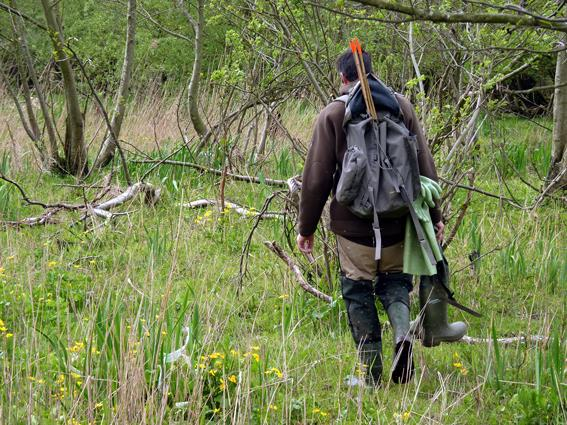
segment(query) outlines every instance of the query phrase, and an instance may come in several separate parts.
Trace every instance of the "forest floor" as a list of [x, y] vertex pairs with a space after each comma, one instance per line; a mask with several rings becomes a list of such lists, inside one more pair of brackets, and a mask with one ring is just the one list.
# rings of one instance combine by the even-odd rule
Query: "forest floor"
[[[331, 282], [313, 270], [307, 274], [312, 284], [335, 299], [330, 306], [301, 290], [287, 266], [262, 244], [273, 239], [291, 253], [286, 237], [291, 225], [277, 219], [261, 221], [252, 238], [243, 281], [238, 280], [242, 250], [256, 220], [230, 210], [188, 209], [182, 204], [198, 199], [218, 197], [219, 178], [190, 169], [163, 165], [148, 180], [163, 189], [161, 199], [153, 208], [136, 199], [122, 209], [130, 213], [95, 228], [71, 224], [80, 217], [72, 212], [60, 215], [61, 223], [31, 228], [5, 228], [0, 233], [0, 424], [213, 423], [328, 423], [559, 424], [567, 421], [566, 390], [566, 213], [560, 204], [546, 199], [536, 210], [520, 209], [475, 192], [465, 219], [446, 252], [453, 272], [452, 285], [458, 300], [484, 314], [480, 320], [450, 307], [450, 318], [467, 322], [470, 336], [489, 340], [475, 344], [459, 343], [430, 348], [415, 344], [416, 377], [408, 385], [395, 385], [387, 380], [392, 358], [391, 332], [384, 311], [378, 306], [383, 328], [386, 379], [379, 390], [345, 386], [346, 377], [360, 373], [338, 285], [338, 266], [331, 255]], [[545, 173], [550, 133], [532, 123], [514, 118], [499, 118], [483, 128], [478, 158], [472, 160], [477, 170], [476, 187], [507, 196], [510, 189], [520, 205], [530, 205], [538, 194], [520, 180], [528, 180], [539, 188], [538, 176]], [[13, 162], [18, 152], [8, 148], [3, 150], [2, 171], [21, 184], [30, 198], [45, 201], [83, 202], [83, 190], [63, 185], [75, 180], [37, 172], [31, 161]], [[255, 175], [286, 179], [301, 172], [302, 160], [284, 148], [276, 148], [270, 160], [254, 170]], [[274, 187], [229, 180], [226, 186], [226, 199], [260, 210]], [[6, 183], [0, 183], [0, 218], [13, 221], [41, 213], [41, 208], [23, 205], [18, 192]], [[493, 344], [494, 337], [543, 335], [542, 343]], [[134, 180], [151, 166], [131, 163]], [[321, 243], [314, 248], [319, 269], [325, 270]], [[451, 212], [455, 213], [468, 192], [459, 189]], [[314, 114], [297, 121], [297, 128], [309, 128]], [[420, 311], [415, 293], [412, 297], [412, 317]], [[276, 198], [269, 209], [279, 211], [284, 204]], [[470, 253], [479, 252], [482, 258], [470, 264]], [[157, 157], [149, 135], [148, 150]], [[164, 152], [173, 147], [171, 142], [160, 147]], [[98, 189], [90, 189], [86, 195], [92, 198]], [[503, 146], [506, 157], [494, 146]], [[3, 146], [11, 146], [4, 134]]]

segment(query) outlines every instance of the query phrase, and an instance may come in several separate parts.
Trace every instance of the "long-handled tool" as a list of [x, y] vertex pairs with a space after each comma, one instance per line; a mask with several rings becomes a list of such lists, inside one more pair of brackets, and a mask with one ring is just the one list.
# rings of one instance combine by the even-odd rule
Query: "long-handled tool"
[[367, 77], [363, 59], [361, 46], [359, 41], [356, 37], [350, 41], [350, 47], [353, 54], [358, 75], [367, 111], [371, 117], [375, 120], [377, 120], [377, 115], [371, 93]]

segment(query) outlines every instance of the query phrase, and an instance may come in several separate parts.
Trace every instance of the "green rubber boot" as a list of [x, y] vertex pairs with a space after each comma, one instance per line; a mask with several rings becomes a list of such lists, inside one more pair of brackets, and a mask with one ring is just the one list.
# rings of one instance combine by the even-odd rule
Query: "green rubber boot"
[[416, 323], [417, 331], [422, 339], [422, 344], [427, 347], [432, 347], [437, 346], [442, 342], [455, 342], [461, 340], [467, 331], [467, 325], [463, 322], [459, 322], [448, 323], [447, 308], [447, 302], [448, 296], [445, 290], [435, 283], [435, 277], [431, 276], [422, 276], [420, 286], [419, 294], [421, 309], [421, 324]]
[[358, 348], [360, 360], [366, 370], [365, 380], [367, 384], [374, 386], [379, 386], [381, 379], [383, 366], [382, 365], [382, 354], [381, 329], [375, 304], [374, 290], [372, 281], [363, 280], [357, 281], [341, 276], [341, 289], [347, 312], [351, 331], [354, 341]]
[[414, 373], [412, 337], [410, 333], [410, 324], [409, 293], [412, 289], [412, 275], [401, 273], [384, 273], [379, 275], [376, 285], [376, 292], [384, 307], [388, 316], [393, 331], [394, 353], [392, 372], [392, 381], [395, 383], [406, 383], [410, 381]]
[[388, 317], [393, 329], [394, 339], [394, 354], [392, 372], [392, 382], [403, 384], [409, 382], [413, 376], [414, 372], [412, 339], [410, 333], [410, 321], [409, 319], [410, 311], [406, 304], [399, 302], [393, 302], [387, 309]]

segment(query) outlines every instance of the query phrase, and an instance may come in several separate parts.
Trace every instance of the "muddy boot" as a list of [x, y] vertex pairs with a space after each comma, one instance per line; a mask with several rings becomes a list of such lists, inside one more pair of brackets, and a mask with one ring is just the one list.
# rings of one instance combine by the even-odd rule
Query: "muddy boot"
[[341, 286], [343, 298], [345, 303], [352, 335], [359, 351], [360, 360], [366, 370], [366, 383], [375, 386], [379, 385], [382, 373], [381, 340], [381, 330], [376, 308], [375, 303], [373, 283], [367, 280], [354, 281], [342, 275], [341, 280]]
[[448, 323], [447, 310], [447, 303], [448, 295], [444, 288], [435, 283], [435, 276], [422, 276], [420, 286], [419, 294], [421, 309], [421, 322], [417, 322], [415, 327], [421, 336], [423, 345], [427, 347], [437, 346], [442, 342], [452, 342], [459, 341], [466, 334], [467, 326], [464, 322], [459, 322]]
[[376, 293], [380, 299], [387, 313], [393, 331], [394, 355], [392, 370], [392, 381], [395, 383], [406, 383], [413, 377], [414, 367], [412, 355], [412, 339], [410, 333], [410, 324], [409, 293], [412, 288], [412, 279], [411, 275], [400, 273], [389, 273], [387, 274], [380, 274], [376, 286]]

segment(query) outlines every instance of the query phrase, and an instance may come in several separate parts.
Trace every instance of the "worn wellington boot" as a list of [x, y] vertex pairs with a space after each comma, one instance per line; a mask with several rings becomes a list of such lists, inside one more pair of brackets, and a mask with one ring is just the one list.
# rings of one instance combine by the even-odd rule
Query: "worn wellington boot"
[[388, 317], [393, 329], [394, 337], [394, 347], [395, 347], [392, 372], [392, 381], [395, 383], [407, 383], [413, 377], [414, 369], [412, 354], [413, 349], [411, 337], [409, 333], [410, 327], [410, 323], [409, 319], [410, 311], [406, 304], [399, 302], [393, 302], [387, 309]]
[[[435, 278], [432, 276], [422, 276], [420, 286], [419, 295], [422, 314], [420, 334], [422, 338], [422, 342], [424, 346], [429, 347], [437, 346], [442, 342], [452, 342], [459, 341], [466, 334], [467, 326], [464, 322], [459, 322], [448, 323], [447, 310], [447, 302], [448, 296], [445, 290], [440, 286], [435, 284]], [[415, 324], [419, 327], [419, 321]]]
[[345, 303], [352, 335], [355, 342], [359, 350], [359, 356], [366, 369], [366, 383], [374, 386], [379, 385], [382, 373], [382, 357], [381, 330], [376, 308], [375, 303], [373, 282], [365, 280], [356, 281], [343, 276], [341, 278], [341, 286], [343, 298]]
[[409, 293], [412, 288], [412, 279], [411, 275], [400, 273], [390, 273], [388, 274], [380, 274], [376, 286], [376, 292], [380, 299], [387, 313], [393, 331], [394, 353], [392, 372], [392, 381], [395, 383], [407, 383], [413, 377], [414, 369], [412, 354], [413, 349], [410, 331], [410, 324]]

